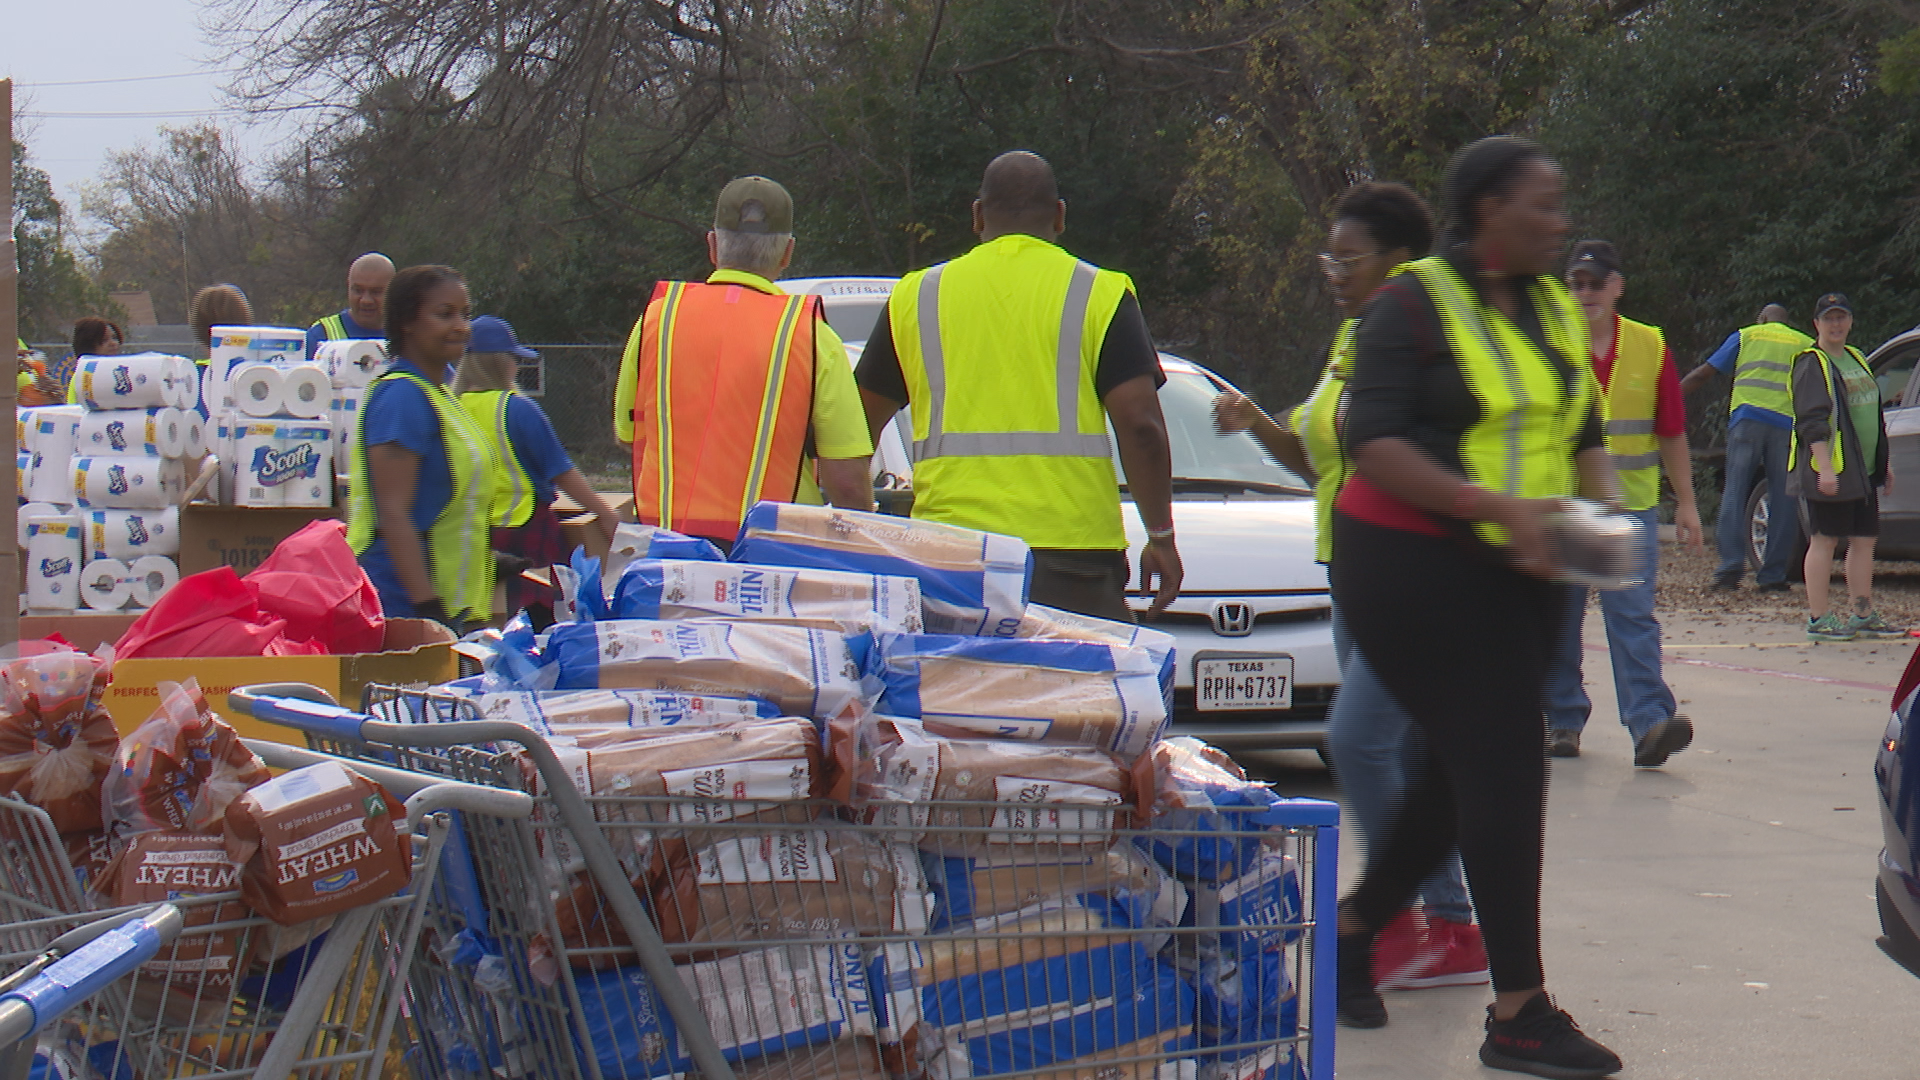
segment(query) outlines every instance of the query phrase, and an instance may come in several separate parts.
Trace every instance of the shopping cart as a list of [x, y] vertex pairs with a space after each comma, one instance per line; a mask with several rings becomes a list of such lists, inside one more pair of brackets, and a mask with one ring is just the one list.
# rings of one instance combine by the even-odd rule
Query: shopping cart
[[[391, 1071], [386, 1045], [400, 1017], [405, 984], [451, 822], [444, 810], [477, 810], [503, 821], [530, 814], [533, 802], [522, 793], [464, 784], [360, 761], [349, 766], [380, 781], [406, 800], [407, 821], [414, 832], [412, 883], [397, 895], [309, 924], [284, 928], [252, 913], [237, 891], [238, 869], [218, 880], [184, 882], [170, 903], [184, 923], [177, 937], [122, 978], [110, 982], [39, 1038], [101, 1076], [226, 1078], [373, 1077]], [[0, 799], [0, 833], [7, 851], [0, 908], [10, 919], [0, 930], [0, 966], [29, 962], [86, 920], [129, 914], [125, 911], [49, 910], [49, 894], [79, 880], [48, 814], [18, 800]], [[291, 768], [333, 759], [299, 747], [249, 743], [274, 768]]]
[[26, 1080], [35, 1066], [35, 1037], [51, 1023], [111, 983], [135, 970], [177, 937], [183, 925], [183, 915], [175, 905], [159, 904], [94, 920], [58, 936], [38, 954], [0, 982], [0, 1080]]
[[511, 986], [511, 1002], [459, 999], [450, 977], [414, 984], [414, 1010], [440, 1021], [416, 1026], [423, 1076], [455, 1075], [448, 1038], [497, 1076], [766, 1078], [907, 1078], [1040, 1077], [1046, 1080], [1329, 1080], [1333, 1066], [1334, 950], [1319, 945], [1319, 913], [1334, 910], [1338, 807], [1294, 799], [1253, 826], [1222, 810], [1188, 828], [1145, 828], [1120, 812], [1000, 803], [932, 803], [852, 808], [824, 801], [584, 796], [575, 786], [576, 760], [524, 725], [479, 719], [471, 698], [373, 687], [365, 714], [336, 707], [307, 687], [245, 687], [229, 695], [235, 709], [306, 732], [311, 743], [343, 756], [529, 793], [538, 803], [531, 822], [461, 815], [473, 893], [441, 897], [427, 918], [440, 930], [484, 939]]

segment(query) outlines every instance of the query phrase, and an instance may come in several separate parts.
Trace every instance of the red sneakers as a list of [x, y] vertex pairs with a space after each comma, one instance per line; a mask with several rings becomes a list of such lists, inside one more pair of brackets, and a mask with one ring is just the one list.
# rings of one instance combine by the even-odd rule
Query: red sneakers
[[1376, 987], [1380, 990], [1411, 989], [1488, 983], [1490, 975], [1480, 930], [1476, 925], [1454, 923], [1438, 918], [1430, 919], [1416, 906], [1401, 913], [1384, 928], [1376, 939], [1373, 956]]

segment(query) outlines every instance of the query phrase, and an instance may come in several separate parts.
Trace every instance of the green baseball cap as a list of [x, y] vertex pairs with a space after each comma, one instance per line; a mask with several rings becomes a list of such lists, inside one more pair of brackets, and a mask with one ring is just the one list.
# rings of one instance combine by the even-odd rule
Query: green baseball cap
[[790, 195], [782, 185], [770, 179], [759, 176], [747, 176], [733, 179], [723, 188], [717, 203], [714, 221], [715, 228], [732, 232], [770, 234], [790, 234], [793, 230], [793, 207]]

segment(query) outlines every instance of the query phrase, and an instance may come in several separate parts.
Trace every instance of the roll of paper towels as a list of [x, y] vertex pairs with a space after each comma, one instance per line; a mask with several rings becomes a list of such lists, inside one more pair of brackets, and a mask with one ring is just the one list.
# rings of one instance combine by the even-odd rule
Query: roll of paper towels
[[[51, 455], [35, 452], [32, 456], [32, 463], [24, 493], [29, 501], [68, 505], [76, 502], [73, 486], [74, 480], [69, 468], [61, 463], [63, 459]], [[70, 464], [74, 458], [69, 457], [64, 460]]]
[[17, 454], [17, 466], [16, 491], [25, 494], [31, 486], [31, 480], [33, 452], [21, 449]]
[[26, 448], [37, 453], [43, 453], [50, 459], [57, 459], [62, 456], [71, 457], [76, 450], [77, 430], [87, 413], [78, 407], [49, 407], [38, 410]]
[[210, 452], [206, 437], [206, 421], [201, 418], [197, 412], [183, 412], [184, 436], [182, 457], [189, 460], [198, 460]]
[[17, 537], [19, 543], [24, 550], [29, 538], [28, 523], [35, 518], [57, 516], [70, 513], [56, 505], [43, 502], [29, 502], [20, 506], [17, 512]]
[[242, 428], [235, 444], [238, 500], [242, 505], [257, 506], [289, 505], [323, 507], [332, 505], [332, 433], [329, 426], [292, 421], [273, 423], [254, 422]]
[[27, 593], [29, 608], [76, 610], [80, 603], [78, 587], [81, 557], [78, 518], [73, 515], [56, 515], [34, 519], [29, 525]]
[[146, 555], [174, 556], [180, 552], [180, 509], [171, 506], [160, 510], [129, 510], [89, 509], [81, 513], [86, 558], [110, 558], [130, 562]]
[[361, 388], [365, 386], [384, 369], [388, 359], [383, 342], [376, 340], [337, 340], [322, 343], [315, 352], [315, 360], [327, 367], [332, 384], [337, 387]]
[[286, 489], [283, 485], [263, 483], [258, 470], [269, 465], [278, 451], [276, 439], [278, 425], [265, 421], [255, 421], [250, 423], [238, 424], [231, 428], [236, 505], [255, 507], [277, 506], [284, 505]]
[[162, 457], [179, 457], [184, 455], [186, 442], [186, 413], [172, 407], [139, 410], [115, 410], [88, 412], [79, 419], [73, 453], [92, 456], [115, 455], [138, 455]]
[[134, 561], [129, 568], [130, 590], [132, 601], [140, 607], [151, 607], [167, 591], [177, 584], [180, 574], [175, 560], [166, 556], [150, 555]]
[[75, 375], [78, 403], [91, 410], [152, 408], [168, 406], [175, 392], [170, 378], [175, 357], [159, 353], [143, 353], [121, 356], [84, 358], [79, 361]]
[[76, 456], [72, 460], [73, 501], [82, 507], [117, 509], [164, 509], [182, 492], [184, 471], [179, 461], [154, 457], [119, 456]]
[[270, 417], [280, 413], [283, 403], [284, 376], [282, 369], [271, 364], [249, 363], [232, 371], [230, 390], [236, 410], [245, 415], [255, 417]]
[[203, 391], [209, 409], [234, 407], [230, 380], [236, 368], [252, 363], [283, 364], [305, 360], [305, 331], [296, 328], [253, 326], [216, 326], [211, 329], [210, 358]]
[[79, 590], [86, 607], [97, 610], [116, 610], [125, 606], [133, 590], [128, 566], [119, 560], [107, 558], [93, 560], [85, 565], [80, 573]]
[[331, 404], [333, 388], [326, 370], [318, 364], [296, 364], [282, 370], [282, 413], [300, 419], [317, 419], [326, 417]]

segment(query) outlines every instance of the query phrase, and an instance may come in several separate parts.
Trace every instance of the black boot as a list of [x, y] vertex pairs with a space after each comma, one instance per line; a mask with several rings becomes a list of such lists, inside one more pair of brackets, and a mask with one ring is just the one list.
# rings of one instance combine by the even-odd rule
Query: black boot
[[1337, 1020], [1342, 1025], [1355, 1028], [1373, 1029], [1386, 1026], [1388, 1016], [1383, 1000], [1375, 989], [1372, 960], [1373, 933], [1340, 934], [1337, 938]]
[[1480, 1051], [1480, 1060], [1489, 1067], [1559, 1080], [1591, 1080], [1612, 1075], [1623, 1067], [1618, 1055], [1584, 1034], [1570, 1016], [1557, 1008], [1543, 990], [1527, 1001], [1511, 1020], [1495, 1021], [1492, 1006], [1487, 1007], [1486, 1036]]

